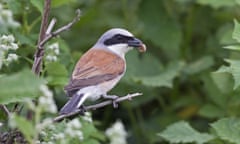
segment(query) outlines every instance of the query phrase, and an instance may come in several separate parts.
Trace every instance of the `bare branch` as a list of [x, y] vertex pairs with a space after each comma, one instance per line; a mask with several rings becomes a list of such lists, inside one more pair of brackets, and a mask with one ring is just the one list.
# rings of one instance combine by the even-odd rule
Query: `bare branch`
[[[77, 9], [76, 14], [77, 14], [75, 18], [72, 21], [56, 30], [57, 31], [52, 32], [53, 29], [55, 25], [56, 21], [56, 19], [53, 19], [50, 23], [48, 27], [48, 20], [50, 9], [49, 10], [45, 10], [49, 8], [50, 8], [50, 2], [47, 2], [50, 0], [45, 0], [45, 4], [43, 17], [41, 25], [41, 26], [39, 38], [36, 53], [35, 51], [34, 62], [32, 67], [32, 71], [36, 74], [39, 75], [41, 71], [42, 66], [42, 59], [44, 55], [44, 47], [45, 43], [49, 41], [52, 38], [58, 35], [62, 32], [70, 29], [74, 23], [75, 25], [75, 23], [80, 20], [80, 15], [81, 17], [80, 11], [81, 10]], [[44, 26], [42, 26], [43, 25], [44, 23]]]
[[[86, 111], [95, 110], [99, 108], [103, 107], [107, 105], [113, 104], [113, 101], [112, 100], [108, 100], [94, 105], [86, 106], [85, 109]], [[82, 113], [82, 111], [80, 108], [79, 110], [72, 112], [71, 113], [58, 116], [53, 119], [53, 122], [57, 122], [62, 120], [66, 118], [72, 117], [78, 115]], [[125, 96], [117, 98], [116, 101], [118, 103], [126, 100], [130, 100], [135, 97], [142, 95], [142, 93], [135, 93], [133, 94], [129, 94]]]
[[50, 23], [46, 31], [46, 35], [49, 35], [52, 31], [52, 30], [54, 27], [57, 21], [56, 18], [53, 18]]
[[48, 34], [45, 38], [41, 41], [40, 46], [42, 46], [48, 41], [52, 38], [58, 35], [62, 32], [70, 29], [72, 26], [74, 24], [78, 21], [80, 20], [81, 12], [78, 8], [76, 11], [77, 16], [76, 14], [76, 16], [72, 21], [65, 25], [53, 32]]
[[2, 109], [7, 116], [8, 118], [10, 114], [10, 113], [6, 106], [2, 104], [0, 105], [0, 109]]
[[44, 54], [44, 50], [42, 46], [41, 44], [40, 46], [41, 41], [45, 38], [46, 35], [46, 31], [48, 26], [48, 22], [50, 11], [51, 4], [51, 0], [45, 0], [44, 7], [44, 8], [41, 24], [39, 37], [38, 42], [37, 49], [35, 53], [33, 66], [32, 67], [32, 71], [37, 75], [39, 75], [41, 70], [42, 60]]

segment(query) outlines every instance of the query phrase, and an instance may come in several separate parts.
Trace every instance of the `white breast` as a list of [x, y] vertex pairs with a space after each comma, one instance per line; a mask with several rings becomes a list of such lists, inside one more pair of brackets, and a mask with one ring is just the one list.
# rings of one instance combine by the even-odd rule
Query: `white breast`
[[130, 49], [131, 51], [132, 47], [128, 47], [128, 45], [126, 44], [116, 44], [114, 45], [106, 47], [111, 51], [115, 53], [121, 57], [121, 58], [125, 59], [125, 53], [127, 53]]

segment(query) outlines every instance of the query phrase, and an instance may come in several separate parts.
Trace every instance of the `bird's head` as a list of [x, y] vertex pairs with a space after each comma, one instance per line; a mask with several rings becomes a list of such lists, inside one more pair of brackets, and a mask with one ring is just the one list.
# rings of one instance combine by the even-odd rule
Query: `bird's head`
[[134, 48], [138, 49], [140, 53], [141, 52], [145, 52], [146, 51], [146, 47], [143, 42], [135, 37], [131, 33], [124, 29], [118, 28], [113, 28], [104, 33], [99, 39], [95, 45], [95, 47], [101, 47], [105, 49], [107, 49], [119, 55], [124, 57], [125, 53]]

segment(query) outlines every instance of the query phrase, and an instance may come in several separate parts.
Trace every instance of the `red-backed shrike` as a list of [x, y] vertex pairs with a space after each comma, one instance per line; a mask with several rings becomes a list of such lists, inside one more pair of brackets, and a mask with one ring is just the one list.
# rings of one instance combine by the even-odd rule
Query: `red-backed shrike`
[[89, 99], [93, 101], [98, 99], [101, 97], [115, 100], [118, 97], [114, 96], [107, 95], [107, 92], [111, 90], [119, 81], [125, 73], [126, 69], [125, 53], [134, 48], [138, 48], [139, 52], [144, 52], [146, 49], [145, 45], [138, 39], [134, 37], [131, 33], [126, 30], [118, 28], [114, 28], [109, 30], [102, 35], [94, 46], [85, 53], [80, 59], [77, 63], [75, 67], [68, 85], [66, 85], [64, 89], [70, 98], [70, 99], [63, 107], [60, 111], [60, 114], [66, 114], [74, 111], [80, 108], [85, 100]]

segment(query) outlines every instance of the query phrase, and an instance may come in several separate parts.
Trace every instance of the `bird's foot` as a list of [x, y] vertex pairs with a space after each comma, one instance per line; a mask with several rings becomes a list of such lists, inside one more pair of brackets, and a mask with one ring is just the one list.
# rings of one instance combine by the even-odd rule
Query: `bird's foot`
[[83, 116], [84, 116], [86, 111], [87, 111], [85, 106], [83, 105], [82, 104], [79, 108], [80, 112], [78, 113]]
[[103, 98], [107, 99], [111, 99], [113, 103], [113, 107], [116, 108], [118, 108], [118, 102], [116, 101], [118, 98], [118, 96], [114, 95], [103, 95]]

